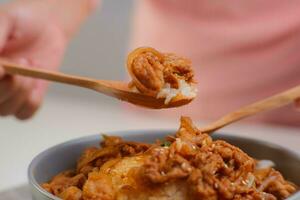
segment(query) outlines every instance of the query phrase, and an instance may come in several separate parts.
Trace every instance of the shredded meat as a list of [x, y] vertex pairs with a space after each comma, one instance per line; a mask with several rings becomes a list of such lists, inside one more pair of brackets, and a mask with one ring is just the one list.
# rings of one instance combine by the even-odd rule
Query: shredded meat
[[57, 175], [48, 183], [43, 184], [42, 187], [51, 193], [58, 196], [62, 194], [66, 190], [70, 187], [76, 186], [74, 187], [82, 188], [86, 180], [85, 176], [82, 174], [77, 174], [73, 171], [75, 170], [68, 170]]
[[239, 149], [223, 141], [215, 141], [213, 142], [209, 136], [205, 134], [196, 134], [198, 131], [188, 123], [190, 119], [182, 118], [183, 123], [176, 136], [178, 136], [169, 148], [155, 148], [150, 151], [150, 155], [141, 169], [141, 176], [144, 176], [146, 180], [154, 184], [167, 182], [175, 179], [186, 178], [190, 186], [192, 192], [198, 197], [205, 199], [216, 199], [217, 193], [225, 199], [231, 199], [235, 197], [235, 195], [245, 195], [252, 191], [247, 186], [244, 182], [248, 175], [248, 174], [253, 172], [255, 167], [255, 160], [251, 158]]
[[191, 66], [191, 61], [185, 58], [177, 56], [177, 55], [169, 53], [165, 54], [162, 55], [164, 55], [162, 64], [164, 67], [163, 71], [164, 79], [165, 82], [170, 84], [172, 88], [178, 88], [179, 86], [178, 81], [179, 79], [183, 79], [188, 83], [193, 83], [194, 81], [194, 74], [193, 70]]
[[257, 182], [257, 186], [259, 191], [265, 191], [265, 192], [273, 194], [278, 197], [286, 198], [292, 193], [295, 191], [295, 185], [285, 180], [284, 179], [280, 173], [272, 168], [264, 168], [266, 169], [257, 170], [254, 172]]
[[130, 88], [134, 86], [141, 92], [147, 94], [156, 96], [166, 83], [170, 84], [171, 88], [179, 89], [179, 80], [183, 80], [189, 83], [194, 83], [194, 74], [193, 70], [191, 66], [191, 62], [187, 59], [170, 53], [161, 53], [156, 50], [152, 48], [144, 47], [146, 48], [139, 48], [133, 51], [128, 57], [128, 64], [127, 62], [129, 72], [133, 80], [130, 84]]
[[166, 137], [165, 142], [159, 141], [153, 144], [124, 141], [120, 137], [110, 136], [105, 136], [100, 148], [94, 147], [86, 149], [77, 163], [77, 169], [64, 172], [54, 177], [51, 181], [42, 185], [47, 191], [65, 200], [120, 200], [124, 199], [137, 200], [194, 200], [198, 199], [213, 200], [282, 200], [293, 194], [299, 187], [285, 180], [280, 173], [271, 167], [261, 168], [256, 168], [257, 161], [238, 148], [222, 140], [213, 141], [209, 135], [201, 133], [192, 123], [190, 119], [182, 116], [180, 128], [175, 135]]

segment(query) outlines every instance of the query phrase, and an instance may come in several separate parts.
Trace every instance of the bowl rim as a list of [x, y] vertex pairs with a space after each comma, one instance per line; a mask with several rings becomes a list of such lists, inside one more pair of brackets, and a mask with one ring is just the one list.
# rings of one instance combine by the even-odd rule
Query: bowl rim
[[[41, 187], [36, 180], [33, 172], [35, 167], [39, 162], [40, 158], [49, 153], [58, 147], [63, 146], [73, 145], [77, 143], [81, 143], [85, 141], [90, 141], [91, 138], [95, 138], [99, 135], [99, 142], [101, 138], [101, 133], [97, 134], [94, 134], [83, 136], [68, 140], [64, 142], [59, 143], [46, 149], [34, 156], [28, 167], [27, 176], [29, 184], [33, 186], [39, 192], [46, 197], [55, 200], [61, 200], [61, 199], [48, 192]], [[278, 144], [273, 143], [268, 141], [258, 139], [245, 136], [241, 136], [233, 135], [223, 132], [216, 132], [210, 135], [221, 135], [224, 140], [231, 138], [232, 139], [244, 139], [270, 147], [270, 148], [279, 149], [290, 155], [295, 158], [300, 160], [300, 154], [297, 153]], [[150, 132], [153, 134], [159, 135], [171, 133], [175, 133], [178, 129], [133, 129], [135, 130], [112, 131], [105, 132], [105, 134], [119, 136], [123, 137], [130, 136], [135, 136]]]

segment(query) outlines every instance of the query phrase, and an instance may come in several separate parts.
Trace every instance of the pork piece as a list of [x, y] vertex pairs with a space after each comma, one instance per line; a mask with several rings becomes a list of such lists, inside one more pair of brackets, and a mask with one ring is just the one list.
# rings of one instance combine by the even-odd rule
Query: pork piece
[[43, 184], [42, 187], [48, 191], [49, 192], [55, 195], [60, 195], [66, 191], [69, 187], [74, 186], [80, 188], [82, 187], [86, 180], [86, 177], [82, 174], [76, 174], [74, 170], [68, 170], [57, 175], [48, 183]]
[[267, 167], [269, 168], [255, 170], [254, 174], [256, 178], [256, 182], [257, 188], [259, 191], [263, 191], [272, 194], [279, 199], [284, 199], [291, 195], [295, 191], [296, 185], [285, 180], [281, 174], [277, 171], [271, 167]]
[[114, 191], [112, 187], [112, 183], [110, 177], [108, 177], [106, 176], [108, 175], [96, 172], [95, 172], [89, 174], [89, 177], [83, 188], [83, 199], [90, 200], [111, 200], [115, 199]]
[[82, 192], [79, 188], [72, 186], [66, 189], [60, 194], [57, 196], [64, 200], [82, 200]]

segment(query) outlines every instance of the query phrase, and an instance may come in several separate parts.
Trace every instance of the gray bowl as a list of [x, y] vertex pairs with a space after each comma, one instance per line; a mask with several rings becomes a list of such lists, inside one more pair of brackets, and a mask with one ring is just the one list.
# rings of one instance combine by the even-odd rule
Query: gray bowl
[[[91, 146], [98, 146], [101, 139], [101, 135], [92, 135], [69, 141], [55, 146], [46, 150], [35, 157], [31, 163], [28, 170], [28, 176], [33, 199], [34, 200], [58, 200], [60, 199], [50, 194], [41, 188], [40, 184], [48, 181], [56, 174], [67, 169], [74, 168], [77, 160], [85, 148]], [[266, 159], [271, 160], [276, 164], [276, 168], [281, 172], [286, 179], [297, 184], [299, 187], [300, 183], [300, 156], [281, 147], [270, 143], [257, 140], [234, 136], [227, 135], [223, 135], [219, 133], [215, 133], [213, 136], [214, 139], [221, 139], [239, 147], [253, 157], [260, 159]], [[158, 130], [142, 130], [138, 131], [124, 131], [109, 133], [109, 135], [121, 135], [124, 139], [145, 142], [154, 142], [157, 138], [162, 138], [167, 135], [176, 132], [173, 130], [166, 131]], [[300, 196], [290, 199], [300, 199]]]

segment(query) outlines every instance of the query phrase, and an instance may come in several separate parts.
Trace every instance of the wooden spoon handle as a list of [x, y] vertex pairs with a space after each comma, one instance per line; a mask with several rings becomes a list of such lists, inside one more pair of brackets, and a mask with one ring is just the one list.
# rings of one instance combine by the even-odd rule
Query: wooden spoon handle
[[87, 88], [92, 88], [95, 84], [96, 81], [92, 79], [75, 76], [63, 74], [64, 73], [55, 72], [42, 69], [35, 68], [22, 66], [15, 63], [12, 63], [8, 61], [1, 59], [0, 64], [5, 70], [8, 74], [19, 75], [21, 75], [34, 78], [42, 79], [51, 81], [75, 85]]
[[300, 98], [300, 85], [283, 92], [252, 104], [241, 108], [224, 116], [220, 119], [213, 123], [206, 126], [202, 128], [200, 128], [201, 131], [205, 133], [209, 133], [219, 129], [229, 124], [260, 112], [272, 110], [294, 102], [296, 99]]

